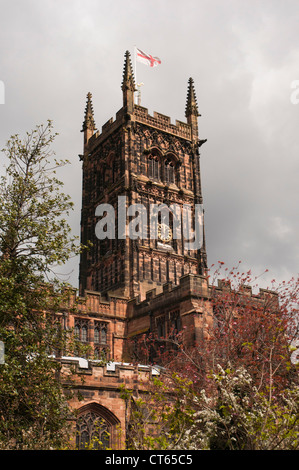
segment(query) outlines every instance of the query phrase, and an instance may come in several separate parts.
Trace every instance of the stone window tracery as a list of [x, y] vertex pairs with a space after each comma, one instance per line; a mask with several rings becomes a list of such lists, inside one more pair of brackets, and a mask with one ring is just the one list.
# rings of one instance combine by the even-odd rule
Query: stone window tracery
[[82, 342], [88, 342], [88, 325], [88, 320], [80, 319], [77, 318], [75, 321], [74, 329], [74, 333], [77, 339]]
[[175, 338], [179, 332], [180, 332], [182, 327], [181, 325], [181, 321], [180, 314], [179, 310], [172, 312], [169, 315], [169, 322], [170, 332], [172, 337]]
[[107, 344], [107, 324], [102, 322], [95, 322], [94, 333], [94, 342], [96, 343], [103, 344]]
[[160, 161], [158, 157], [159, 156], [150, 155], [148, 159], [148, 174], [149, 178], [150, 178], [158, 180], [160, 179]]
[[166, 316], [164, 315], [159, 317], [156, 320], [157, 328], [157, 332], [158, 338], [165, 338], [167, 333], [166, 330]]
[[169, 184], [175, 183], [175, 166], [173, 161], [169, 159], [166, 159], [164, 162], [164, 181], [167, 183], [171, 183]]
[[92, 402], [82, 406], [79, 410], [75, 424], [76, 428], [76, 448], [80, 450], [102, 450], [114, 448], [118, 450], [120, 443], [119, 427], [120, 422], [116, 415], [109, 410], [109, 409], [97, 402]]
[[105, 361], [105, 363], [108, 359], [108, 353], [107, 348], [103, 347], [99, 347], [97, 345], [94, 349], [94, 356], [96, 360]]
[[91, 409], [90, 411], [87, 411], [79, 416], [76, 423], [76, 445], [77, 449], [82, 450], [90, 449], [99, 450], [108, 448], [110, 445], [110, 427], [108, 422], [101, 416]]

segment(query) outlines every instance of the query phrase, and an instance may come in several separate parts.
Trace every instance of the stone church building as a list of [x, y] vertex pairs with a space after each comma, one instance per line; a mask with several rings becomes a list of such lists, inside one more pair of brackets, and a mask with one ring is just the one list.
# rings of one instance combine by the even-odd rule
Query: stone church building
[[[92, 358], [64, 357], [61, 361], [65, 371], [72, 363], [76, 368], [78, 381], [76, 386], [84, 400], [71, 399], [70, 406], [77, 411], [74, 444], [81, 449], [97, 435], [106, 447], [117, 449], [124, 448], [127, 422], [127, 412], [124, 400], [119, 396], [122, 383], [132, 390], [137, 389], [141, 380], [159, 373], [158, 369], [146, 364], [133, 365], [132, 348], [127, 346], [135, 338], [148, 332], [163, 338], [174, 331], [184, 331], [184, 343], [190, 344], [202, 337], [213, 320], [213, 310], [210, 300], [210, 287], [207, 276], [207, 259], [204, 227], [202, 223], [202, 241], [199, 248], [192, 249], [184, 237], [174, 237], [177, 230], [176, 221], [170, 211], [167, 224], [157, 216], [157, 238], [149, 237], [150, 223], [143, 238], [125, 236], [120, 229], [120, 211], [141, 204], [148, 222], [151, 207], [158, 204], [181, 209], [187, 205], [194, 216], [196, 205], [204, 204], [201, 186], [200, 151], [204, 140], [199, 137], [198, 119], [199, 115], [193, 80], [188, 79], [185, 114], [186, 122], [177, 121], [173, 124], [168, 116], [155, 112], [152, 117], [146, 108], [135, 103], [136, 86], [132, 69], [130, 54], [126, 52], [121, 86], [123, 98], [122, 108], [98, 131], [96, 127], [92, 102], [92, 94], [88, 93], [83, 125], [82, 184], [81, 243], [93, 242], [91, 248], [81, 254], [79, 274], [79, 293], [74, 292], [69, 305], [62, 313], [66, 326], [73, 329], [80, 341], [91, 346], [93, 353]], [[106, 218], [107, 238], [97, 236], [96, 225], [106, 217], [110, 209], [114, 212], [113, 220]], [[109, 361], [103, 366], [97, 361], [104, 357]], [[96, 425], [101, 419], [100, 431]]]

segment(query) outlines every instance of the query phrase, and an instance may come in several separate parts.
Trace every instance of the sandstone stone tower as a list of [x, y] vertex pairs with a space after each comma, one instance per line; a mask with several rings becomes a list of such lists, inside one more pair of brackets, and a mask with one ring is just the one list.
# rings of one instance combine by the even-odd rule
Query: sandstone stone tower
[[[66, 329], [73, 328], [78, 340], [90, 349], [85, 358], [65, 357], [60, 358], [63, 368], [76, 367], [75, 389], [80, 392], [80, 399], [74, 394], [70, 399], [70, 405], [78, 415], [73, 417], [74, 435], [74, 448], [83, 449], [95, 438], [103, 442], [103, 448], [124, 449], [129, 412], [122, 397], [122, 385], [141, 394], [143, 385], [151, 376], [160, 374], [160, 369], [154, 367], [161, 348], [168, 351], [176, 346], [165, 340], [174, 338], [179, 333], [179, 340], [188, 347], [205, 340], [218, 320], [214, 300], [223, 294], [225, 299], [231, 287], [219, 279], [217, 286], [210, 285], [207, 273], [207, 259], [203, 229], [203, 242], [199, 249], [191, 249], [184, 237], [176, 238], [177, 220], [170, 211], [168, 221], [159, 213], [156, 220], [158, 227], [156, 238], [149, 236], [150, 224], [146, 223], [153, 205], [182, 207], [189, 206], [193, 216], [195, 207], [203, 202], [201, 186], [200, 159], [200, 147], [206, 141], [199, 138], [198, 120], [199, 114], [193, 80], [189, 78], [185, 113], [186, 122], [177, 121], [173, 125], [169, 117], [156, 112], [151, 116], [146, 108], [135, 104], [134, 95], [136, 89], [129, 52], [126, 52], [121, 89], [123, 97], [122, 108], [98, 132], [96, 128], [91, 94], [88, 93], [82, 132], [84, 137], [82, 159], [83, 175], [81, 226], [81, 243], [92, 242], [92, 248], [81, 255], [79, 276], [80, 292], [73, 291], [69, 302], [59, 314]], [[145, 208], [146, 220], [142, 218], [142, 237], [123, 236], [120, 213], [125, 208], [129, 220], [133, 215], [127, 211], [138, 204], [141, 211]], [[243, 307], [248, 302], [259, 306], [270, 293], [262, 289], [259, 295], [253, 294], [250, 287], [244, 286], [238, 293], [238, 303]], [[105, 220], [104, 210], [99, 214], [98, 207], [113, 211], [115, 216], [109, 227], [107, 222], [107, 236], [99, 237], [96, 228], [99, 220]], [[138, 349], [138, 339], [151, 338], [151, 346], [144, 353]], [[119, 212], [119, 199], [126, 205]], [[109, 237], [110, 229], [115, 231], [115, 237]]]
[[[202, 204], [202, 199], [199, 149], [205, 141], [199, 138], [198, 125], [199, 112], [192, 78], [189, 78], [185, 113], [186, 122], [177, 121], [173, 125], [169, 117], [156, 112], [150, 117], [147, 109], [135, 103], [134, 96], [136, 89], [130, 54], [126, 51], [122, 83], [123, 106], [116, 114], [116, 119], [112, 118], [102, 126], [101, 132], [96, 130], [91, 94], [88, 92], [83, 127], [84, 143], [82, 159], [83, 173], [81, 227], [81, 241], [85, 244], [90, 240], [93, 245], [91, 249], [81, 255], [79, 281], [81, 296], [86, 290], [115, 295], [128, 299], [137, 297], [144, 300], [146, 291], [156, 288], [157, 292], [168, 282], [174, 286], [179, 285], [180, 278], [187, 274], [204, 275], [207, 268], [205, 240], [199, 250], [186, 249], [184, 238], [173, 237], [173, 215], [169, 213], [169, 220], [166, 227], [161, 222], [161, 214], [158, 214], [158, 235], [156, 239], [150, 237], [150, 223], [147, 219], [146, 237], [133, 239], [119, 236], [119, 196], [125, 196], [126, 211], [130, 205], [139, 204], [146, 208], [146, 217], [149, 218], [151, 205], [163, 204], [168, 207], [174, 204], [181, 208], [185, 205], [189, 205], [193, 214], [195, 204]], [[115, 218], [115, 238], [98, 239], [95, 233], [95, 228], [99, 217], [95, 216], [96, 207], [103, 204], [109, 204], [114, 208]]]

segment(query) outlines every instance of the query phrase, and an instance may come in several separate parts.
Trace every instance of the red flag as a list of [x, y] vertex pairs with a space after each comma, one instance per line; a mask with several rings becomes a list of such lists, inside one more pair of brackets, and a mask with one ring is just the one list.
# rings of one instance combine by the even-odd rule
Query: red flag
[[157, 57], [154, 57], [150, 55], [145, 53], [139, 49], [136, 48], [136, 56], [138, 61], [142, 63], [151, 67], [154, 67], [160, 64], [161, 64], [161, 60]]

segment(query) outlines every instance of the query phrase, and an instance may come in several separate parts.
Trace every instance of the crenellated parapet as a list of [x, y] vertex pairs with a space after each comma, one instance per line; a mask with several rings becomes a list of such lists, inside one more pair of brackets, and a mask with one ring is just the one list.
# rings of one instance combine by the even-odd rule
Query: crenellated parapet
[[217, 285], [209, 284], [208, 277], [194, 274], [187, 274], [179, 279], [179, 286], [173, 286], [171, 282], [163, 284], [160, 290], [156, 288], [147, 291], [145, 300], [140, 300], [139, 296], [128, 302], [129, 311], [132, 311], [140, 306], [154, 301], [159, 303], [159, 299], [166, 298], [181, 298], [185, 296], [202, 297], [208, 300], [211, 299], [213, 291], [219, 294], [230, 292], [238, 293], [238, 295], [252, 298], [254, 300], [263, 300], [266, 298], [277, 298], [278, 294], [272, 290], [260, 288], [258, 293], [253, 293], [251, 285], [242, 285], [238, 290], [234, 290], [230, 282], [226, 280], [217, 279]]
[[230, 280], [225, 280], [217, 279], [217, 284], [215, 287], [214, 285], [210, 287], [216, 295], [221, 295], [231, 293], [238, 297], [244, 301], [249, 299], [253, 302], [263, 302], [266, 300], [274, 300], [274, 302], [278, 302], [278, 293], [275, 291], [269, 289], [259, 288], [258, 292], [254, 293], [250, 285], [241, 284], [237, 289], [232, 286]]
[[[219, 280], [216, 285], [209, 284], [208, 277], [199, 275], [189, 274], [180, 278], [178, 286], [174, 286], [170, 283], [166, 283], [159, 289], [155, 288], [147, 291], [144, 300], [137, 297], [129, 301], [127, 314], [129, 322], [128, 325], [128, 335], [131, 337], [149, 331], [154, 331], [159, 318], [165, 317], [165, 321], [169, 321], [173, 312], [177, 312], [180, 317], [182, 325], [186, 328], [195, 328], [200, 334], [211, 325], [213, 324], [214, 308], [229, 297], [232, 302], [234, 308], [246, 304], [249, 309], [265, 303], [274, 307], [278, 304], [278, 294], [272, 290], [260, 289], [258, 293], [253, 293], [251, 286], [242, 285], [239, 289], [233, 289], [229, 281]], [[192, 340], [189, 338], [185, 338], [187, 343]]]
[[77, 289], [70, 289], [68, 292], [68, 301], [63, 304], [63, 309], [72, 312], [72, 314], [78, 314], [88, 316], [96, 316], [94, 317], [105, 316], [118, 317], [124, 319], [126, 318], [127, 304], [127, 299], [116, 295], [103, 295], [99, 292], [85, 290], [83, 297], [77, 293]]
[[191, 140], [192, 136], [191, 131], [191, 126], [187, 123], [177, 120], [172, 125], [170, 117], [169, 117], [157, 112], [154, 112], [152, 117], [148, 112], [148, 109], [140, 106], [135, 105], [134, 111], [133, 120], [138, 123], [144, 124], [153, 128], [159, 130], [175, 135], [177, 137], [188, 140]]
[[140, 364], [135, 364], [128, 362], [119, 362], [111, 361], [105, 362], [98, 360], [91, 360], [79, 357], [64, 356], [56, 360], [60, 362], [62, 368], [62, 372], [65, 372], [65, 378], [68, 376], [67, 372], [71, 367], [74, 373], [80, 376], [91, 377], [87, 380], [89, 385], [93, 382], [97, 382], [98, 388], [107, 388], [120, 389], [120, 383], [132, 384], [127, 388], [133, 388], [132, 385], [136, 379], [140, 380], [140, 384], [151, 377], [160, 375], [160, 370], [159, 366], [146, 365]]

